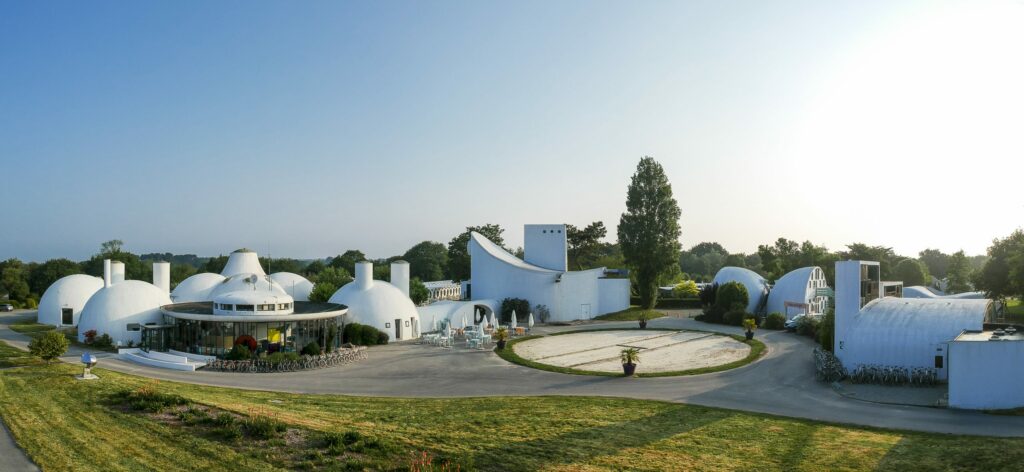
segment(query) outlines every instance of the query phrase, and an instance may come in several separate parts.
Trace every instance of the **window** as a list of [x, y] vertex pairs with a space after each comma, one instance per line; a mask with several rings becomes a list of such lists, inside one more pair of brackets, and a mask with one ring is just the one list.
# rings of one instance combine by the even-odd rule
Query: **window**
[[943, 356], [939, 355], [936, 355], [934, 359], [934, 364], [936, 369], [941, 369], [943, 368], [944, 360]]
[[258, 311], [274, 311], [275, 304], [261, 304], [257, 307]]
[[138, 323], [131, 323], [127, 324], [126, 329], [129, 331], [140, 331], [142, 326]]
[[244, 304], [246, 305], [236, 305], [235, 311], [254, 311], [254, 305], [248, 304]]

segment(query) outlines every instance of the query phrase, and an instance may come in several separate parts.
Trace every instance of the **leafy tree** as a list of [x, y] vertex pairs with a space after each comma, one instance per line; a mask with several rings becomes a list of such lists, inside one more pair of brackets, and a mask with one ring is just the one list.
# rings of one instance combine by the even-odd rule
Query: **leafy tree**
[[329, 282], [316, 282], [308, 297], [311, 302], [317, 302], [321, 303], [328, 302], [331, 296], [337, 291], [338, 287]]
[[352, 275], [347, 270], [343, 268], [327, 267], [318, 274], [315, 279], [315, 282], [320, 283], [328, 283], [336, 288], [340, 288], [353, 280]]
[[124, 244], [122, 240], [114, 239], [101, 243], [101, 254], [107, 256], [121, 252]]
[[528, 300], [520, 298], [506, 298], [502, 300], [499, 318], [501, 323], [511, 322], [511, 316], [513, 311], [516, 313], [517, 323], [526, 318], [530, 311], [530, 304]]
[[416, 305], [420, 305], [426, 302], [429, 298], [429, 291], [420, 279], [414, 276], [410, 281], [409, 293], [412, 300]]
[[1013, 297], [1024, 298], [1024, 231], [1017, 229], [1009, 236], [1003, 239], [995, 239], [987, 251], [989, 258], [975, 278], [978, 288], [985, 291], [989, 298], [1002, 298]]
[[683, 298], [695, 298], [699, 296], [699, 291], [696, 283], [691, 280], [685, 280], [676, 285], [673, 290], [674, 297]]
[[304, 263], [295, 259], [287, 258], [269, 258], [259, 257], [260, 263], [268, 273], [289, 272], [297, 274], [301, 274], [305, 266]]
[[821, 323], [817, 327], [816, 335], [819, 343], [825, 350], [833, 352], [834, 346], [835, 318], [834, 309], [829, 308], [827, 311]]
[[689, 252], [698, 257], [700, 257], [710, 252], [714, 252], [726, 255], [730, 253], [720, 244], [716, 242], [701, 242], [690, 248]]
[[498, 224], [486, 224], [482, 226], [475, 226], [467, 227], [466, 231], [453, 238], [448, 244], [448, 259], [447, 274], [449, 279], [456, 281], [466, 280], [470, 278], [470, 258], [468, 249], [468, 245], [470, 238], [470, 233], [475, 231], [499, 246], [503, 248], [505, 243], [502, 234], [505, 231]]
[[27, 268], [20, 260], [12, 258], [5, 261], [0, 266], [0, 286], [8, 292], [8, 297], [12, 300], [24, 302], [28, 299], [30, 294], [29, 275]]
[[892, 280], [895, 261], [898, 257], [891, 248], [880, 246], [871, 246], [861, 243], [854, 243], [847, 246], [848, 251], [843, 251], [839, 254], [842, 259], [849, 260], [875, 261], [880, 262], [881, 268], [880, 268], [882, 280]]
[[679, 223], [681, 212], [673, 196], [671, 186], [661, 165], [650, 157], [644, 157], [640, 161], [628, 188], [625, 212], [621, 216], [617, 230], [619, 243], [626, 260], [635, 273], [637, 290], [643, 310], [654, 308], [658, 294], [658, 277], [674, 268], [678, 269], [680, 228]]
[[896, 280], [902, 280], [905, 286], [911, 286], [926, 285], [929, 279], [924, 264], [915, 259], [904, 259], [898, 263], [894, 270]]
[[366, 255], [362, 251], [356, 250], [347, 250], [342, 254], [335, 257], [330, 261], [329, 266], [331, 267], [344, 269], [348, 271], [353, 271], [357, 262], [367, 261]]
[[318, 259], [313, 261], [304, 268], [303, 273], [306, 277], [314, 277], [324, 270], [327, 266], [323, 260]]
[[81, 273], [81, 268], [79, 264], [70, 260], [63, 258], [58, 259], [51, 259], [35, 267], [30, 271], [29, 278], [30, 292], [38, 294], [42, 294], [54, 282], [66, 276]]
[[941, 279], [946, 277], [948, 269], [950, 256], [936, 249], [926, 249], [919, 252], [919, 260], [926, 265], [928, 271], [931, 275]]
[[745, 285], [734, 281], [723, 284], [718, 287], [715, 299], [715, 304], [722, 312], [739, 311], [746, 311], [749, 301], [749, 295]]
[[445, 270], [448, 264], [448, 251], [444, 244], [431, 241], [424, 241], [415, 245], [401, 257], [410, 264], [410, 276], [421, 280], [432, 281], [444, 280]]
[[196, 267], [186, 264], [177, 264], [171, 263], [170, 279], [171, 287], [172, 289], [184, 280], [197, 273]]
[[202, 272], [218, 273], [222, 272], [228, 260], [228, 256], [222, 255], [218, 255], [220, 256], [210, 258], [203, 266]]
[[62, 333], [55, 330], [52, 330], [47, 332], [40, 337], [33, 339], [28, 345], [30, 354], [41, 358], [48, 362], [61, 356], [67, 351], [69, 343], [67, 339]]
[[971, 290], [970, 281], [971, 276], [969, 264], [966, 256], [962, 250], [951, 255], [947, 272], [948, 286], [947, 292], [955, 294]]
[[570, 224], [566, 224], [566, 233], [568, 249], [567, 253], [569, 266], [581, 270], [588, 268], [593, 268], [592, 262], [596, 257], [600, 249], [602, 239], [607, 235], [607, 231], [602, 221], [595, 221], [584, 228], [580, 229]]

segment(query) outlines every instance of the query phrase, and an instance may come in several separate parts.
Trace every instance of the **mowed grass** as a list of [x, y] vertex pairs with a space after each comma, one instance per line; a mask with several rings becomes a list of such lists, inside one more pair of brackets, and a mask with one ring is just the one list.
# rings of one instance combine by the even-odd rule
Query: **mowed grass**
[[1024, 305], [1020, 299], [1008, 299], [1006, 302], [1005, 312], [1007, 321], [1016, 323], [1020, 323], [1024, 322]]
[[610, 313], [596, 317], [597, 320], [614, 321], [632, 321], [639, 320], [641, 316], [645, 316], [649, 320], [665, 316], [664, 313], [654, 310], [646, 310], [642, 309], [638, 306], [634, 305], [627, 309], [621, 311]]
[[291, 426], [317, 431], [356, 431], [382, 439], [398, 449], [387, 452], [395, 469], [407, 469], [409, 456], [424, 452], [454, 460], [462, 470], [782, 470], [896, 470], [1016, 470], [1024, 460], [1024, 440], [925, 434], [842, 426], [734, 411], [653, 401], [594, 397], [517, 397], [450, 399], [416, 399], [305, 395], [239, 390], [157, 381], [98, 369], [101, 380], [86, 382], [71, 379], [81, 369], [56, 363], [0, 371], [0, 413], [22, 448], [45, 470], [107, 471], [268, 470], [276, 468], [255, 454], [212, 439], [188, 434], [184, 428], [161, 423], [144, 415], [122, 412], [105, 403], [114, 392], [147, 385], [161, 392], [181, 395], [195, 402], [245, 415], [255, 410], [264, 411]]
[[29, 353], [13, 347], [0, 340], [0, 368], [14, 367], [21, 366], [38, 364], [43, 362], [41, 359], [30, 356]]

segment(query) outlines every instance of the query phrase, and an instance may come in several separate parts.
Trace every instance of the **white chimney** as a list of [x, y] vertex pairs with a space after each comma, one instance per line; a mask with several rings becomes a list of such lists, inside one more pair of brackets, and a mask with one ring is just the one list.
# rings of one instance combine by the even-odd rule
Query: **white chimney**
[[166, 262], [153, 262], [153, 285], [154, 285], [166, 294], [170, 294], [170, 263]]
[[391, 284], [398, 288], [407, 297], [409, 297], [410, 271], [410, 267], [409, 263], [403, 260], [399, 260], [392, 262], [390, 272]]
[[363, 261], [361, 262], [357, 262], [355, 268], [355, 282], [360, 290], [367, 290], [373, 285], [373, 262]]
[[110, 287], [111, 283], [111, 259], [104, 259], [103, 264], [103, 271], [104, 287]]
[[115, 284], [120, 283], [125, 281], [125, 266], [123, 262], [117, 261], [111, 261], [110, 283]]

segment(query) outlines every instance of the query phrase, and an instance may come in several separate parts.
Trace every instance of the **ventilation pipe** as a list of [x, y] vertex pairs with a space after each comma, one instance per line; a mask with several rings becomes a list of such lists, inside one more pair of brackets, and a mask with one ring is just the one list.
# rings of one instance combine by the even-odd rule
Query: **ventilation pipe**
[[360, 290], [367, 290], [373, 285], [373, 262], [363, 261], [356, 263], [355, 271], [355, 280], [354, 282]]
[[153, 284], [163, 292], [166, 294], [170, 294], [170, 263], [166, 262], [153, 262]]
[[398, 288], [407, 297], [409, 297], [410, 271], [410, 267], [409, 263], [403, 260], [393, 261], [390, 267], [390, 278], [391, 284]]
[[115, 284], [120, 283], [125, 281], [125, 266], [123, 262], [117, 261], [111, 261], [111, 277], [110, 283]]
[[111, 287], [111, 259], [104, 259], [103, 264], [103, 273], [104, 287]]

